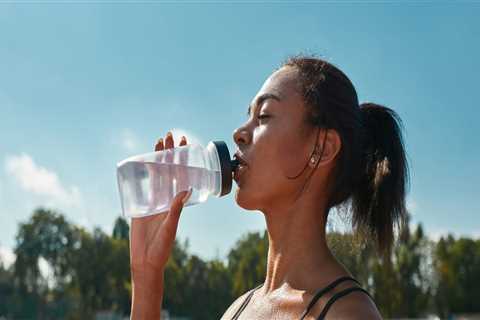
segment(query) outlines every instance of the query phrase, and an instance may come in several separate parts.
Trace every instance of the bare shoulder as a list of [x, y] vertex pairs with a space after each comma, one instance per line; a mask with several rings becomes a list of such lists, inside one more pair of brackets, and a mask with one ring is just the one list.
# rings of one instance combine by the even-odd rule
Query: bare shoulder
[[326, 319], [330, 320], [335, 319], [358, 320], [368, 319], [377, 320], [383, 320], [374, 302], [368, 295], [363, 292], [359, 291], [355, 291], [348, 294], [340, 298], [333, 303], [327, 313]]
[[234, 315], [240, 307], [243, 302], [247, 297], [251, 290], [248, 291], [236, 299], [228, 308], [223, 315], [221, 319], [222, 320], [230, 320], [232, 319]]

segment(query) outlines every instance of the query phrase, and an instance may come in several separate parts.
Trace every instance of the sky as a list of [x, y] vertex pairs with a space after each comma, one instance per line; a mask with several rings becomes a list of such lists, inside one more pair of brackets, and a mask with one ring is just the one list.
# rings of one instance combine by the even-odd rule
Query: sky
[[[155, 141], [171, 129], [176, 137], [186, 135], [189, 141], [205, 145], [212, 140], [225, 140], [233, 154], [235, 147], [232, 137], [233, 130], [247, 120], [247, 106], [271, 72], [289, 56], [301, 53], [315, 53], [340, 67], [354, 83], [360, 102], [372, 101], [393, 108], [403, 119], [405, 144], [410, 167], [411, 185], [407, 199], [413, 223], [421, 223], [432, 239], [448, 234], [480, 237], [478, 193], [480, 154], [478, 139], [478, 73], [480, 69], [480, 2], [389, 1], [301, 3], [271, 1], [240, 3], [213, 1], [203, 3], [78, 1], [63, 3], [53, 1], [15, 3], [1, 1], [0, 10], [0, 256], [11, 261], [18, 224], [27, 221], [35, 208], [41, 206], [58, 210], [72, 222], [92, 230], [96, 225], [109, 233], [121, 210], [116, 181], [116, 163], [129, 156], [152, 151]], [[245, 232], [265, 230], [262, 212], [244, 210], [234, 203], [234, 190], [229, 195], [183, 209], [177, 236], [182, 241], [188, 238], [191, 252], [205, 259], [225, 258], [228, 251]], [[333, 223], [333, 228], [342, 228], [341, 223]]]

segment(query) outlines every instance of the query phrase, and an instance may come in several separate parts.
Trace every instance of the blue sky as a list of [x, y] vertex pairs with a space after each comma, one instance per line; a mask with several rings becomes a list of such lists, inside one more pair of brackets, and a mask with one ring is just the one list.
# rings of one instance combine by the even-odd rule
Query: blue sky
[[[34, 208], [41, 205], [59, 209], [73, 222], [92, 228], [99, 225], [108, 232], [120, 210], [115, 174], [115, 163], [131, 155], [150, 151], [156, 139], [173, 129], [176, 136], [183, 134], [203, 144], [211, 140], [225, 140], [233, 151], [232, 131], [246, 120], [246, 107], [272, 70], [290, 55], [305, 51], [319, 54], [345, 71], [356, 87], [361, 102], [372, 101], [394, 108], [404, 121], [406, 146], [411, 166], [411, 188], [407, 199], [415, 222], [421, 222], [432, 238], [450, 232], [460, 235], [480, 236], [478, 193], [480, 155], [476, 122], [480, 114], [477, 104], [480, 45], [480, 5], [472, 2], [453, 3], [375, 2], [350, 3], [295, 4], [268, 2], [261, 4], [230, 4], [218, 2], [181, 4], [144, 2], [139, 4], [95, 2], [0, 4], [0, 196], [0, 250], [5, 253], [13, 247], [18, 223], [27, 220]], [[265, 229], [263, 215], [236, 207], [232, 194], [184, 210], [179, 227], [179, 238], [189, 238], [191, 251], [205, 258], [223, 257], [243, 233]]]

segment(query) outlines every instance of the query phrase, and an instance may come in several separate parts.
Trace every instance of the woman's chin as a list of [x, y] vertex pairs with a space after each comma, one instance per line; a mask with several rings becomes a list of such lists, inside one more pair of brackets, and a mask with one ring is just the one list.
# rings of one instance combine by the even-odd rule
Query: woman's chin
[[235, 200], [238, 205], [242, 208], [246, 210], [255, 210], [257, 209], [252, 200], [244, 191], [239, 188], [238, 187], [235, 193]]

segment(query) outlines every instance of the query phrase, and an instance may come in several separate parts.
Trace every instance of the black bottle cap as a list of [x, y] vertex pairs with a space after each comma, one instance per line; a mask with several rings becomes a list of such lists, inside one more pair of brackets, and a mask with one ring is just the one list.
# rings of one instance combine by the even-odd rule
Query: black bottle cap
[[229, 151], [227, 146], [225, 142], [221, 141], [211, 141], [215, 146], [217, 150], [220, 162], [222, 182], [221, 180], [221, 191], [219, 196], [225, 195], [231, 192], [232, 186], [232, 172], [234, 169], [235, 163], [231, 160]]

